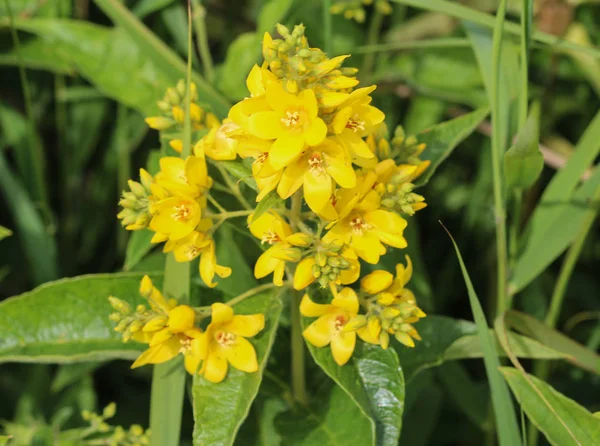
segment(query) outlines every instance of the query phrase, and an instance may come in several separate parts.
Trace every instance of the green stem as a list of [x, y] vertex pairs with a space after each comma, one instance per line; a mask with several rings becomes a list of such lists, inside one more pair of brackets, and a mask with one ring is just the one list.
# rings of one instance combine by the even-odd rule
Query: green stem
[[503, 146], [504, 142], [501, 130], [501, 118], [499, 109], [500, 95], [500, 81], [502, 38], [506, 8], [506, 0], [502, 0], [499, 6], [494, 32], [493, 43], [493, 71], [492, 94], [492, 158], [493, 186], [496, 229], [497, 279], [496, 314], [501, 314], [508, 309], [506, 288], [507, 284], [507, 247], [505, 205], [503, 195], [503, 178], [501, 168], [501, 162], [504, 149]]
[[253, 213], [255, 211], [253, 210], [241, 210], [239, 211], [225, 211], [218, 214], [214, 214], [209, 217], [211, 218], [215, 218], [226, 219], [240, 217], [247, 216]]
[[[186, 375], [181, 359], [181, 358], [155, 365], [153, 373], [150, 410], [151, 446], [175, 445], [180, 444], [180, 435]], [[177, 263], [173, 254], [169, 252], [166, 259], [163, 292], [166, 298], [175, 298], [179, 304], [189, 304], [190, 286], [190, 263]], [[186, 86], [185, 111], [182, 158], [186, 158], [190, 154], [191, 142], [190, 97], [191, 71], [191, 47], [192, 41], [191, 6], [188, 1], [188, 56]]]
[[243, 195], [239, 186], [238, 183], [234, 182], [227, 171], [220, 163], [216, 162], [214, 164], [221, 174], [226, 184], [230, 189], [230, 193], [236, 197], [238, 201], [244, 208], [249, 210], [254, 208], [251, 206]]
[[[117, 189], [119, 193], [127, 188], [127, 184], [131, 171], [131, 164], [128, 144], [126, 135], [127, 131], [127, 108], [123, 105], [119, 103], [117, 110], [117, 118], [114, 142], [116, 150], [118, 162]], [[124, 253], [126, 248], [128, 236], [127, 231], [119, 230], [117, 240], [117, 249], [119, 253]]]
[[[545, 319], [545, 324], [551, 328], [555, 328], [558, 321], [570, 279], [585, 242], [600, 209], [598, 202], [600, 201], [600, 187], [598, 187], [591, 201], [591, 205], [571, 246], [568, 251], [564, 260], [552, 295], [549, 309]], [[550, 375], [551, 361], [538, 361], [534, 364], [533, 371], [534, 375], [546, 382]], [[536, 446], [539, 433], [536, 427], [530, 423], [528, 441], [529, 445]]]
[[[381, 28], [383, 21], [384, 14], [379, 8], [375, 7], [370, 23], [367, 38], [367, 46], [377, 45]], [[363, 62], [362, 71], [363, 78], [366, 79], [370, 77], [374, 64], [375, 64], [376, 54], [372, 52], [366, 54]]]
[[6, 9], [8, 14], [12, 37], [16, 53], [27, 121], [29, 131], [27, 132], [29, 140], [29, 151], [24, 155], [17, 154], [17, 159], [20, 172], [25, 185], [34, 201], [41, 205], [46, 209], [49, 209], [47, 192], [45, 187], [43, 150], [41, 145], [41, 141], [36, 137], [37, 133], [36, 129], [31, 96], [23, 59], [21, 52], [20, 40], [15, 25], [11, 6], [9, 0], [5, 0]]
[[291, 327], [291, 343], [292, 365], [292, 393], [295, 400], [301, 404], [306, 406], [308, 403], [308, 399], [306, 387], [305, 368], [305, 343], [302, 335], [301, 318], [299, 307], [300, 305], [301, 295], [298, 291], [291, 292], [292, 300], [290, 307]]
[[203, 67], [204, 75], [210, 83], [214, 83], [215, 78], [213, 62], [208, 43], [205, 16], [206, 18], [206, 10], [199, 0], [192, 0], [193, 8], [193, 15], [194, 27], [197, 39], [197, 45]]
[[517, 259], [519, 234], [520, 230], [522, 209], [522, 202], [523, 194], [521, 190], [515, 190], [513, 197], [512, 204], [511, 221], [509, 237], [509, 265], [512, 267], [515, 263]]
[[521, 21], [521, 30], [520, 41], [521, 39], [520, 52], [521, 68], [520, 72], [521, 78], [521, 90], [519, 94], [519, 128], [522, 128], [527, 119], [528, 111], [528, 72], [529, 56], [528, 52], [529, 46], [529, 39], [530, 35], [526, 31], [531, 29], [531, 17], [533, 13], [533, 9], [532, 6], [533, 0], [522, 0]]
[[[180, 443], [180, 434], [185, 385], [186, 373], [180, 358], [160, 364], [154, 366], [151, 395], [150, 412], [151, 446], [176, 445]], [[167, 298], [175, 298], [180, 303], [189, 303], [190, 274], [190, 263], [177, 263], [173, 255], [169, 253], [166, 260], [163, 293]]]
[[468, 39], [451, 37], [449, 38], [441, 38], [400, 42], [394, 42], [382, 44], [372, 44], [361, 46], [353, 50], [353, 54], [369, 53], [376, 52], [394, 51], [418, 49], [458, 48], [469, 47], [472, 45]]
[[330, 58], [332, 55], [332, 20], [330, 11], [331, 7], [331, 0], [322, 0], [322, 14], [323, 18], [324, 38], [324, 46], [325, 52]]

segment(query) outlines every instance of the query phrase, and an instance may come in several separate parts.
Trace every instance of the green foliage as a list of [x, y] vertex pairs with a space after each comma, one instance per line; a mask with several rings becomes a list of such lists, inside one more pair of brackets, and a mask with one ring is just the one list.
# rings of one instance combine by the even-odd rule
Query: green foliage
[[136, 231], [132, 233], [127, 245], [125, 256], [125, 260], [123, 268], [126, 272], [133, 268], [152, 250], [153, 246], [150, 242], [154, 233], [149, 230], [142, 230], [140, 231]]
[[551, 444], [556, 446], [571, 445], [592, 445], [600, 436], [600, 420], [591, 413], [571, 399], [556, 391], [553, 387], [531, 375], [526, 376], [517, 370], [509, 367], [501, 367], [501, 371], [526, 414], [547, 438]]
[[242, 423], [247, 416], [251, 405], [258, 392], [262, 379], [262, 373], [266, 365], [277, 330], [282, 306], [280, 299], [280, 294], [275, 291], [269, 291], [254, 295], [233, 307], [236, 314], [252, 314], [261, 313], [265, 314], [265, 328], [251, 340], [256, 349], [259, 366], [259, 371], [252, 373], [245, 373], [230, 367], [225, 381], [217, 384], [209, 382], [203, 376], [195, 376], [192, 390], [194, 418], [195, 424], [193, 438], [193, 445], [233, 445], [236, 434]]
[[538, 178], [543, 168], [543, 156], [539, 149], [539, 125], [540, 107], [539, 103], [533, 106], [530, 114], [525, 124], [520, 130], [516, 137], [515, 143], [504, 155], [504, 171], [506, 183], [506, 187], [510, 189], [526, 189], [532, 186]]

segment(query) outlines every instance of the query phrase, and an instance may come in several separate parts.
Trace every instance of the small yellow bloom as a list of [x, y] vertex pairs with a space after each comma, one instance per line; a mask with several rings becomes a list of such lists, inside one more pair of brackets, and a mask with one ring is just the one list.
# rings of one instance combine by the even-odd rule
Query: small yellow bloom
[[342, 148], [332, 140], [326, 138], [320, 145], [310, 148], [298, 159], [292, 162], [285, 168], [277, 189], [281, 198], [287, 199], [301, 187], [303, 187], [304, 197], [311, 210], [318, 214], [330, 201], [336, 183], [343, 188], [353, 188], [356, 184], [356, 175]]
[[262, 244], [267, 244], [271, 246], [258, 258], [254, 268], [254, 274], [256, 278], [262, 278], [273, 273], [273, 283], [278, 286], [283, 286], [283, 278], [285, 271], [285, 262], [294, 260], [290, 256], [292, 245], [285, 240], [292, 235], [292, 230], [288, 223], [278, 214], [274, 212], [266, 212], [253, 221], [253, 214], [248, 217], [249, 228], [252, 234], [261, 241]]
[[318, 116], [318, 106], [315, 94], [312, 89], [303, 90], [297, 95], [286, 92], [279, 83], [270, 83], [266, 89], [266, 102], [271, 110], [256, 112], [248, 118], [248, 131], [253, 135], [266, 140], [274, 140], [269, 152], [271, 165], [277, 170], [281, 169], [300, 156], [306, 145], [313, 146], [320, 144], [325, 138], [327, 131], [327, 126]]
[[209, 239], [207, 245], [202, 249], [199, 267], [200, 276], [206, 285], [211, 288], [217, 285], [213, 280], [215, 274], [222, 278], [226, 278], [230, 276], [232, 272], [231, 268], [223, 266], [217, 264], [215, 249], [215, 244], [213, 239]]
[[184, 196], [175, 196], [159, 201], [152, 206], [152, 211], [154, 215], [149, 225], [152, 230], [158, 233], [168, 235], [170, 240], [178, 240], [187, 236], [193, 232], [200, 222], [201, 218], [201, 204], [195, 199]]
[[300, 311], [303, 316], [310, 317], [317, 317], [318, 319], [310, 324], [303, 332], [304, 338], [316, 347], [323, 347], [330, 345], [334, 360], [339, 366], [347, 363], [355, 349], [356, 331], [343, 331], [346, 324], [357, 315], [359, 308], [359, 303], [355, 292], [349, 288], [345, 288], [335, 296], [330, 304], [318, 304], [312, 301], [306, 293], [300, 303]]
[[212, 180], [208, 175], [206, 161], [201, 153], [199, 156], [191, 155], [184, 160], [178, 157], [162, 157], [160, 160], [160, 171], [155, 177], [156, 184], [174, 195], [186, 195], [192, 197], [197, 197], [206, 189], [210, 188], [212, 184]]
[[253, 337], [264, 329], [264, 314], [240, 315], [234, 315], [233, 309], [229, 306], [221, 303], [214, 303], [212, 307], [212, 321], [202, 335], [192, 341], [193, 356], [203, 361], [202, 366], [198, 373], [202, 375], [209, 381], [216, 383], [221, 382], [226, 376], [229, 365], [244, 372], [251, 373], [259, 370], [255, 348], [246, 338]]
[[228, 137], [228, 133], [236, 130], [239, 126], [231, 121], [226, 119], [223, 124], [218, 127], [214, 127], [195, 145], [194, 152], [197, 156], [202, 153], [214, 160], [234, 160], [237, 156], [236, 148], [238, 143], [236, 139], [230, 138]]
[[160, 117], [149, 117], [144, 120], [150, 128], [161, 131], [167, 130], [175, 125], [176, 121], [170, 118], [166, 117], [158, 116]]

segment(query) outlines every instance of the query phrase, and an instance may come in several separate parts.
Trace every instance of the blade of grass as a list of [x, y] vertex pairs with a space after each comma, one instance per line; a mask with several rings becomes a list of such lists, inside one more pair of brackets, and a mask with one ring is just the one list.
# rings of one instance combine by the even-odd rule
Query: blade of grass
[[[117, 0], [95, 0], [96, 4], [107, 14], [116, 25], [123, 27], [145, 52], [156, 61], [171, 70], [173, 75], [180, 78], [185, 76], [187, 70], [186, 63], [179, 58], [169, 47], [154, 34], [141, 22], [122, 4]], [[198, 91], [200, 97], [213, 108], [213, 111], [221, 118], [226, 116], [230, 105], [203, 77], [196, 73], [192, 73], [192, 79], [196, 84]]]
[[454, 247], [468, 292], [470, 304], [484, 356], [483, 359], [489, 383], [496, 422], [500, 446], [517, 446], [522, 444], [519, 433], [519, 429], [509, 390], [499, 371], [500, 363], [494, 340], [490, 334], [484, 313], [465, 266], [459, 248], [447, 228], [441, 224], [450, 238]]
[[[490, 28], [494, 28], [495, 24], [495, 20], [493, 16], [456, 3], [445, 0], [391, 0], [392, 2], [403, 4], [417, 8], [446, 14], [461, 20], [465, 20]], [[537, 41], [548, 45], [557, 50], [573, 50], [592, 55], [600, 59], [600, 49], [574, 44], [561, 39], [560, 37], [555, 36], [539, 31], [532, 32], [532, 38]], [[505, 29], [507, 33], [517, 36], [520, 35], [521, 30], [519, 24], [508, 22]]]
[[491, 110], [492, 132], [492, 159], [493, 187], [496, 228], [497, 289], [496, 306], [497, 314], [503, 313], [508, 307], [506, 288], [507, 284], [507, 246], [506, 223], [503, 175], [501, 162], [505, 147], [506, 139], [502, 132], [508, 128], [507, 117], [502, 111], [500, 100], [500, 84], [502, 49], [503, 32], [506, 9], [506, 0], [501, 0], [498, 10], [493, 36], [492, 59], [493, 72], [492, 77], [492, 106]]
[[6, 9], [9, 17], [11, 33], [17, 59], [27, 121], [29, 129], [28, 134], [29, 143], [27, 151], [20, 150], [15, 152], [15, 156], [21, 177], [25, 182], [25, 186], [34, 202], [38, 203], [46, 209], [49, 209], [48, 204], [48, 198], [44, 173], [44, 161], [42, 145], [35, 128], [35, 121], [33, 113], [31, 94], [22, 56], [21, 52], [20, 41], [17, 31], [14, 25], [14, 19], [10, 3], [10, 0], [5, 0]]
[[400, 42], [394, 42], [382, 44], [360, 46], [353, 50], [353, 54], [357, 54], [375, 52], [394, 51], [418, 49], [460, 48], [465, 47], [470, 47], [469, 39], [453, 37], [446, 38], [442, 38], [419, 40]]
[[[179, 359], [178, 360], [156, 365], [154, 368], [151, 393], [150, 426], [152, 431], [151, 446], [175, 445], [180, 443], [180, 434], [185, 386], [186, 372]], [[189, 303], [190, 285], [190, 263], [178, 263], [172, 253], [168, 253], [165, 265], [164, 293], [167, 298], [175, 297], [180, 304]], [[190, 94], [192, 54], [192, 17], [191, 2], [188, 0], [188, 52], [187, 65], [183, 146], [181, 157], [185, 159], [190, 154], [191, 140]]]
[[331, 9], [331, 0], [322, 0], [322, 11], [324, 34], [324, 49], [326, 54], [330, 57], [332, 57], [332, 21], [330, 9]]

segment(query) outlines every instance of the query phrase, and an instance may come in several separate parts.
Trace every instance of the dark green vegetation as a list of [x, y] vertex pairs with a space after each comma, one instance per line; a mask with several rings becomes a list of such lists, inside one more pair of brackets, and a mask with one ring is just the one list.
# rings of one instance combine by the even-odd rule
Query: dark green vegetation
[[[600, 168], [594, 165], [600, 151], [600, 5], [593, 1], [498, 1], [393, 0], [389, 16], [369, 5], [364, 24], [323, 13], [323, 2], [312, 0], [213, 0], [194, 5], [193, 81], [197, 84], [201, 102], [223, 118], [231, 104], [247, 95], [245, 78], [252, 65], [260, 60], [260, 44], [264, 31], [274, 32], [275, 23], [305, 24], [311, 45], [339, 54], [354, 54], [347, 65], [359, 67], [362, 84], [378, 83], [374, 98], [392, 132], [398, 124], [428, 146], [422, 156], [433, 164], [418, 182], [429, 206], [414, 218], [407, 236], [415, 270], [410, 286], [428, 317], [416, 325], [423, 339], [412, 351], [402, 346], [382, 353], [364, 344], [344, 369], [333, 364], [328, 350], [309, 348], [306, 374], [311, 405], [303, 407], [293, 402], [290, 371], [288, 300], [270, 291], [241, 303], [250, 311], [268, 311], [267, 328], [255, 341], [264, 376], [234, 373], [219, 386], [197, 379], [187, 385], [182, 423], [182, 444], [230, 444], [239, 427], [236, 445], [286, 445], [518, 445], [523, 431], [528, 443], [591, 446], [600, 441], [600, 420], [590, 414], [600, 410], [600, 360], [596, 352], [600, 343], [600, 239], [595, 223], [600, 197]], [[0, 433], [14, 435], [13, 445], [82, 444], [63, 434], [86, 425], [79, 414], [83, 410], [100, 412], [112, 400], [118, 404], [113, 424], [148, 426], [152, 368], [129, 370], [129, 362], [114, 358], [134, 359], [140, 346], [122, 343], [108, 321], [109, 293], [136, 304], [138, 279], [146, 272], [161, 283], [165, 256], [148, 248], [148, 233], [126, 233], [116, 221], [118, 194], [141, 165], [153, 173], [162, 147], [142, 119], [157, 112], [155, 103], [167, 88], [186, 76], [187, 10], [183, 3], [166, 0], [126, 1], [1, 0], [0, 11], [0, 225], [14, 231], [10, 236], [0, 228], [0, 295], [3, 300], [60, 278], [103, 273], [43, 286], [32, 293], [0, 302]], [[218, 234], [218, 260], [234, 269], [233, 278], [221, 282], [217, 291], [204, 289], [192, 265], [191, 303], [204, 306], [225, 295], [227, 300], [257, 285], [250, 268], [262, 250], [239, 221]], [[406, 254], [396, 249], [380, 266], [391, 270]], [[452, 233], [462, 257], [459, 264], [451, 241], [438, 220]], [[232, 162], [227, 171], [250, 182], [238, 164]], [[250, 200], [254, 192], [244, 183], [239, 185]], [[209, 429], [194, 429], [194, 418]], [[545, 434], [537, 438], [531, 422]]]

